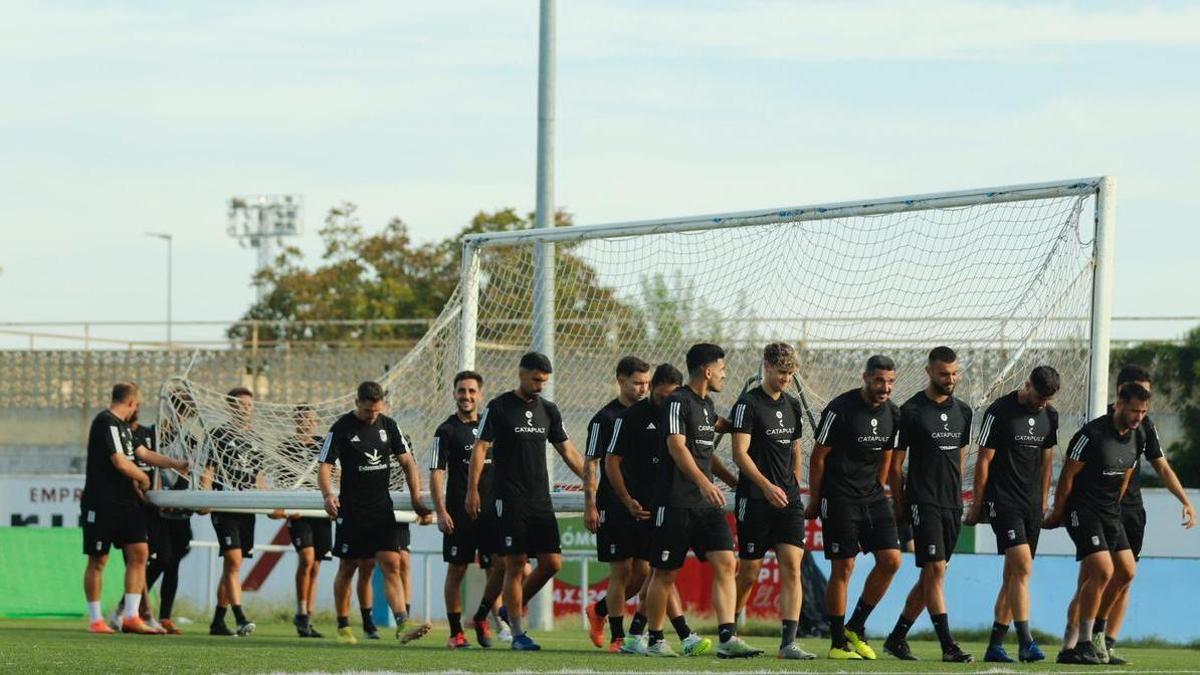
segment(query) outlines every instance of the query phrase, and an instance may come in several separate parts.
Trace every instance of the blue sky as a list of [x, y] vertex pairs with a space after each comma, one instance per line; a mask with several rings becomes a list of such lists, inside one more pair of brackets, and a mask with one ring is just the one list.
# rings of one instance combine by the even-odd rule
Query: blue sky
[[[441, 237], [481, 209], [534, 206], [537, 2], [191, 3], [9, 3], [0, 33], [0, 82], [7, 103], [0, 107], [1, 320], [157, 320], [163, 316], [162, 243], [142, 236], [149, 229], [176, 234], [176, 319], [233, 319], [251, 303], [253, 255], [226, 237], [224, 202], [233, 193], [303, 193], [309, 213], [302, 248], [315, 254], [320, 215], [338, 200], [356, 201], [369, 227], [399, 214], [420, 240]], [[559, 3], [558, 202], [587, 223], [874, 197], [1105, 174], [1119, 177], [1117, 314], [1200, 314], [1191, 266], [1200, 242], [1192, 194], [1200, 179], [1200, 3], [800, 2], [571, 2]]]

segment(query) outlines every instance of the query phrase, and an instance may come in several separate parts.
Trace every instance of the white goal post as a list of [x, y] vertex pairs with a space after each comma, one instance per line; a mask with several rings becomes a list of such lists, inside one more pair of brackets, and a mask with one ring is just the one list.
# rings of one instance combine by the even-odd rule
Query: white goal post
[[[463, 238], [460, 285], [429, 332], [382, 379], [392, 414], [412, 440], [418, 463], [425, 468], [434, 428], [453, 410], [449, 381], [459, 368], [482, 372], [489, 398], [515, 385], [516, 363], [538, 330], [553, 336], [555, 396], [570, 434], [582, 447], [587, 419], [615, 394], [613, 366], [626, 353], [681, 367], [689, 343], [710, 340], [726, 347], [729, 381], [717, 398], [718, 411], [726, 413], [744, 382], [755, 374], [765, 342], [784, 339], [797, 345], [802, 359], [798, 382], [813, 417], [830, 398], [855, 385], [867, 355], [892, 354], [899, 367], [895, 400], [901, 402], [924, 384], [923, 360], [930, 347], [945, 343], [958, 351], [963, 365], [958, 394], [979, 412], [990, 400], [1020, 385], [1032, 367], [1046, 362], [1061, 371], [1064, 387], [1056, 399], [1064, 431], [1103, 411], [1107, 400], [1116, 186], [1111, 176], [1022, 185], [624, 223], [472, 234]], [[249, 435], [266, 458], [267, 487], [223, 482], [224, 491], [152, 492], [155, 503], [190, 508], [321, 508], [312, 465], [279, 451], [296, 433], [297, 403], [257, 402]], [[182, 376], [164, 384], [160, 415], [160, 445], [170, 454], [189, 457], [198, 468], [214, 461], [207, 435], [230, 419], [229, 402], [219, 390]], [[553, 313], [537, 312], [532, 283], [537, 244], [555, 244]], [[577, 481], [557, 458], [549, 458], [555, 509], [571, 513], [583, 507]], [[351, 395], [307, 405], [321, 433], [353, 404]], [[409, 508], [407, 493], [398, 481], [393, 487], [397, 509]]]

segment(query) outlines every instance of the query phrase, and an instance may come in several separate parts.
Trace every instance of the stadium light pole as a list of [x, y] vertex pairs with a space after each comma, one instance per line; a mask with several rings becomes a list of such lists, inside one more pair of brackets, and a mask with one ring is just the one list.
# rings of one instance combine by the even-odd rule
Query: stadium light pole
[[[555, 83], [556, 74], [555, 55], [556, 0], [541, 0], [539, 18], [539, 51], [536, 196], [535, 228], [554, 228], [555, 222], [554, 181]], [[555, 358], [555, 243], [539, 242], [535, 249], [532, 348], [547, 355], [553, 363]], [[553, 583], [551, 580], [530, 602], [530, 625], [537, 630], [549, 630], [553, 628]], [[554, 453], [548, 446], [546, 450], [547, 471], [551, 491], [554, 487]], [[554, 400], [553, 377], [543, 392], [546, 398]]]
[[167, 348], [171, 350], [172, 344], [172, 300], [173, 290], [172, 286], [173, 282], [172, 278], [173, 272], [173, 235], [169, 233], [157, 232], [145, 232], [146, 236], [160, 239], [166, 242], [167, 246], [167, 287], [166, 310], [166, 338]]

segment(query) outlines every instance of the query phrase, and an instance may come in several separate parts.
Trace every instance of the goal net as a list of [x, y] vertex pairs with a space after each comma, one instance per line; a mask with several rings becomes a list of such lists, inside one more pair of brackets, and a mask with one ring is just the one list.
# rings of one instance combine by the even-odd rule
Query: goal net
[[[582, 449], [588, 419], [616, 393], [614, 368], [618, 358], [632, 353], [654, 364], [670, 361], [683, 371], [686, 348], [699, 340], [720, 344], [727, 352], [728, 382], [715, 400], [725, 415], [746, 382], [757, 374], [764, 343], [784, 340], [798, 347], [801, 362], [797, 385], [812, 416], [805, 419], [806, 450], [811, 450], [812, 422], [831, 398], [860, 384], [863, 365], [872, 353], [888, 354], [899, 364], [894, 399], [899, 404], [924, 385], [927, 351], [944, 343], [960, 355], [961, 378], [956, 394], [975, 408], [977, 425], [989, 401], [1021, 385], [1034, 366], [1049, 363], [1062, 374], [1063, 387], [1054, 401], [1066, 436], [1105, 400], [1107, 385], [1108, 273], [1112, 225], [1110, 179], [1085, 180], [668, 220], [471, 235], [463, 241], [463, 280], [433, 327], [383, 378], [390, 412], [410, 438], [419, 464], [426, 467], [434, 428], [452, 411], [451, 378], [463, 366], [482, 372], [488, 397], [515, 386], [517, 359], [532, 346], [538, 329], [553, 337], [553, 398], [562, 410], [567, 431]], [[248, 484], [242, 471], [215, 476], [227, 494], [199, 499], [238, 500], [233, 494], [253, 492], [258, 500], [314, 505], [315, 457], [297, 449], [306, 435], [323, 433], [337, 416], [353, 408], [353, 393], [326, 402], [257, 403], [247, 431], [267, 486]], [[161, 409], [163, 447], [198, 466], [229, 464], [206, 438], [233, 416], [230, 400], [183, 377], [164, 385]], [[534, 290], [539, 248], [552, 259], [553, 312], [542, 312]], [[578, 479], [554, 458], [555, 501], [564, 509], [579, 505]], [[719, 452], [729, 462], [727, 442]]]

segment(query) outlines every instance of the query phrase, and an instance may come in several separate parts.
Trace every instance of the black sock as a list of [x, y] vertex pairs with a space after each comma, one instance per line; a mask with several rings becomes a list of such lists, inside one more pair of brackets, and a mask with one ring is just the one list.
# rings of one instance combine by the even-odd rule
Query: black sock
[[625, 635], [623, 623], [623, 617], [610, 616], [608, 619], [610, 629], [611, 639], [615, 641], [616, 639], [624, 638]]
[[1003, 646], [1004, 641], [1009, 629], [1008, 624], [1002, 624], [994, 621], [989, 641], [989, 648]]
[[603, 597], [596, 601], [594, 605], [595, 611], [598, 616], [603, 617], [607, 616], [609, 611], [607, 606], [606, 597]]
[[411, 615], [411, 605], [410, 603], [406, 603], [404, 612], [406, 616]]
[[1117, 639], [1106, 635], [1104, 639], [1105, 639], [1106, 649], [1112, 650], [1117, 644]]
[[648, 645], [654, 645], [664, 641], [664, 632], [661, 630], [650, 630], [649, 634]]
[[644, 614], [637, 612], [631, 621], [629, 634], [633, 635], [640, 635], [644, 632], [648, 619]]
[[452, 636], [463, 632], [463, 629], [461, 619], [462, 615], [461, 612], [448, 612], [447, 617], [450, 627], [450, 632]]
[[227, 608], [223, 606], [217, 606], [215, 609], [212, 624], [224, 624]]
[[308, 614], [296, 614], [294, 618], [294, 624], [301, 627], [309, 625], [309, 618]]
[[798, 630], [799, 622], [795, 620], [782, 620], [782, 626], [781, 643], [780, 647], [782, 648], [795, 642], [796, 636]]
[[497, 612], [497, 617], [503, 621], [508, 622], [509, 618], [508, 611], [507, 607], [502, 605]]
[[1028, 620], [1024, 621], [1014, 621], [1014, 625], [1017, 631], [1019, 643], [1019, 646], [1023, 648], [1030, 644], [1033, 641], [1029, 626]]
[[236, 622], [240, 625], [247, 623], [247, 621], [243, 609], [241, 605], [232, 605], [231, 609], [234, 615]]
[[366, 632], [375, 632], [376, 628], [373, 619], [373, 608], [369, 607], [365, 608], [360, 608], [360, 613], [362, 620], [363, 630]]
[[941, 614], [931, 615], [931, 619], [943, 651], [947, 651], [954, 643], [950, 631], [948, 619], [948, 614], [942, 612]]
[[827, 618], [830, 628], [831, 646], [835, 648], [845, 648], [847, 645], [847, 639], [845, 634], [844, 619], [844, 615], [828, 616]]
[[1093, 629], [1093, 634], [1102, 634], [1106, 632], [1106, 628], [1107, 620], [1104, 618], [1098, 618], [1094, 620]]
[[408, 617], [407, 612], [394, 612], [393, 614], [395, 622], [398, 628], [404, 626], [407, 621]]
[[682, 640], [689, 636], [692, 632], [684, 615], [681, 615], [676, 617], [671, 618], [670, 622], [675, 630], [680, 640]]
[[865, 633], [865, 623], [874, 607], [860, 598], [850, 618], [846, 623], [845, 628], [858, 634], [860, 638], [863, 638]]
[[736, 623], [723, 623], [718, 626], [719, 641], [723, 643], [728, 641], [736, 635]]
[[896, 624], [890, 636], [892, 639], [899, 640], [906, 639], [907, 634], [914, 623], [901, 615], [898, 619]]
[[476, 625], [480, 624], [486, 620], [492, 604], [484, 600], [480, 604], [473, 616], [473, 620]]
[[337, 628], [348, 628], [350, 624], [348, 616], [337, 616]]

